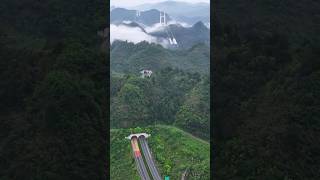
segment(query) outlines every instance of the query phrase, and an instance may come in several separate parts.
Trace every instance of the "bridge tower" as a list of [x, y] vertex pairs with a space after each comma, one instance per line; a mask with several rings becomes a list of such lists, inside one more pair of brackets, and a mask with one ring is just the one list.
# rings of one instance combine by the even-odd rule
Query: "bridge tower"
[[140, 17], [141, 15], [141, 13], [138, 9], [136, 12], [136, 17]]
[[164, 11], [160, 11], [160, 25], [164, 26], [166, 32], [168, 37], [169, 44], [173, 46], [178, 47], [178, 43], [175, 37], [174, 36], [173, 32], [171, 31], [169, 26], [167, 26], [167, 20], [166, 13]]
[[167, 24], [166, 19], [166, 15], [164, 11], [161, 12], [160, 10], [160, 24], [164, 26]]

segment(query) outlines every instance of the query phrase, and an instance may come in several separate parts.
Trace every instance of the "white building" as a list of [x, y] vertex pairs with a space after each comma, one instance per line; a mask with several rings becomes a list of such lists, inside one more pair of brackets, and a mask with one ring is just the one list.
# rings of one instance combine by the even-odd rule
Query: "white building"
[[143, 78], [147, 77], [150, 78], [152, 74], [152, 71], [150, 70], [144, 70], [140, 71], [142, 79]]

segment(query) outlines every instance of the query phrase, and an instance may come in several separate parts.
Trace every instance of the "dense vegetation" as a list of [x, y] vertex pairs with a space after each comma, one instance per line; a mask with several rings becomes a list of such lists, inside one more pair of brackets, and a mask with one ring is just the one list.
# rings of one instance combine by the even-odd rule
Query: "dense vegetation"
[[189, 73], [181, 70], [169, 68], [165, 68], [153, 73], [152, 78], [142, 78], [136, 75], [111, 76], [111, 127], [116, 128], [124, 128], [149, 125], [152, 124], [165, 124], [176, 125], [203, 138], [209, 139], [210, 126], [209, 117], [209, 77], [206, 75], [202, 76], [198, 73]]
[[[108, 154], [105, 144], [106, 130], [108, 81], [107, 52], [100, 52], [101, 39], [96, 32], [106, 27], [108, 1], [86, 0], [49, 0], [45, 1], [27, 0], [3, 0], [0, 5], [0, 113], [0, 179], [105, 179], [108, 170], [105, 159]], [[234, 0], [225, 0], [213, 5], [215, 9], [214, 34], [213, 88], [214, 120], [214, 174], [216, 179], [319, 179], [320, 175], [319, 116], [320, 77], [319, 56], [319, 23], [319, 2], [314, 0], [294, 1], [286, 0], [278, 1], [266, 0], [256, 1]], [[112, 79], [111, 88], [112, 103], [117, 103], [122, 107], [113, 111], [117, 114], [111, 116], [124, 118], [121, 122], [114, 118], [111, 122], [113, 127], [128, 127], [135, 124], [127, 116], [134, 112], [138, 112], [136, 119], [146, 121], [149, 125], [151, 119], [166, 124], [174, 124], [196, 134], [193, 127], [205, 127], [207, 108], [202, 108], [208, 95], [205, 90], [209, 86], [202, 86], [207, 81], [207, 77], [193, 73], [197, 72], [204, 74], [197, 65], [171, 60], [167, 64], [181, 70], [157, 68], [156, 63], [149, 67], [138, 65], [138, 59], [128, 54], [124, 59], [123, 65]], [[161, 47], [154, 45], [144, 51], [156, 52], [155, 61], [168, 57], [176, 57], [175, 53], [164, 51]], [[137, 71], [143, 68], [151, 68], [156, 69], [154, 78], [143, 80], [137, 77]], [[179, 172], [183, 169], [173, 169], [162, 167], [162, 172]], [[128, 148], [129, 143], [120, 141], [115, 137], [115, 143]], [[158, 138], [150, 139], [151, 148], [160, 153], [153, 141]], [[120, 130], [119, 139], [128, 134], [128, 130]], [[183, 117], [195, 117], [197, 125]], [[137, 97], [137, 102], [130, 101], [127, 96]], [[166, 144], [162, 138], [168, 135], [164, 134], [156, 140]], [[148, 93], [155, 93], [154, 99], [149, 99]], [[201, 67], [208, 67], [207, 63], [200, 61]], [[143, 53], [143, 48], [131, 51]], [[168, 148], [169, 153], [180, 151]], [[209, 57], [200, 55], [195, 53], [193, 57]], [[126, 43], [119, 43], [122, 49]], [[202, 49], [197, 46], [192, 51]], [[149, 106], [152, 102], [156, 102], [154, 106]], [[179, 139], [175, 143], [185, 142]], [[111, 50], [116, 52], [118, 46]], [[130, 70], [130, 65], [136, 69]], [[133, 73], [124, 76], [123, 73]], [[128, 43], [128, 47], [135, 47]], [[198, 136], [205, 136], [199, 132]]]
[[[133, 132], [147, 132], [152, 134], [149, 143], [154, 154], [162, 175], [169, 175], [173, 179], [179, 179], [184, 171], [188, 170], [188, 178], [195, 179], [209, 179], [209, 154], [210, 154], [208, 141], [210, 136], [210, 120], [209, 89], [210, 85], [209, 78], [209, 47], [203, 44], [199, 44], [188, 50], [174, 51], [166, 49], [158, 45], [145, 42], [136, 44], [118, 41], [115, 41], [111, 48], [111, 101], [110, 113], [111, 115], [111, 128], [115, 128], [111, 131], [111, 179], [125, 179], [125, 177], [133, 177], [139, 179], [131, 153], [129, 141], [123, 138]], [[142, 78], [140, 75], [140, 69], [150, 69], [154, 72], [150, 78]], [[188, 135], [184, 130], [196, 136], [206, 140], [204, 141]], [[158, 124], [172, 125], [170, 127], [162, 126]], [[184, 131], [176, 129], [176, 127], [183, 129]], [[136, 127], [145, 127], [133, 129]]]
[[110, 63], [112, 72], [125, 73], [125, 74], [134, 73], [138, 73], [143, 69], [150, 69], [154, 71], [157, 71], [166, 67], [177, 68], [189, 72], [197, 72], [203, 74], [209, 74], [210, 62], [210, 49], [208, 45], [202, 44], [197, 44], [190, 48], [186, 50], [171, 50], [163, 48], [161, 45], [154, 44], [150, 44], [147, 42], [141, 42], [137, 44], [130, 43], [121, 41], [116, 41], [111, 45]]
[[214, 25], [215, 29], [213, 72], [213, 109], [214, 143], [214, 178], [219, 179], [319, 179], [320, 175], [320, 151], [319, 140], [320, 116], [319, 112], [320, 98], [320, 69], [319, 58], [320, 46], [318, 33], [320, 29], [315, 23], [319, 21], [319, 2], [310, 0], [302, 1], [257, 1], [251, 2], [240, 0], [227, 0], [216, 4], [216, 21]]
[[0, 46], [0, 100], [0, 179], [30, 179], [35, 180], [40, 179], [105, 179], [107, 175], [106, 156], [107, 150], [106, 141], [107, 115], [108, 109], [107, 102], [107, 81], [108, 73], [107, 60], [108, 52], [102, 51], [100, 47], [104, 40], [96, 34], [107, 26], [106, 20], [108, 15], [106, 10], [108, 6], [107, 1], [89, 0], [73, 0], [69, 1], [59, 0], [38, 1], [34, 0], [3, 0], [0, 5], [0, 33], [1, 37]]
[[110, 159], [111, 165], [111, 179], [116, 180], [120, 180], [127, 179], [127, 177], [133, 177], [129, 179], [140, 180], [139, 176], [136, 170], [129, 139], [123, 138], [132, 133], [146, 132], [152, 134], [147, 140], [157, 163], [156, 163], [162, 177], [163, 176], [168, 175], [172, 179], [179, 179], [186, 170], [190, 179], [208, 180], [210, 176], [210, 165], [209, 161], [210, 151], [210, 147], [209, 143], [203, 141], [181, 130], [171, 126], [162, 126], [159, 125], [155, 126], [150, 126], [142, 128], [120, 129], [112, 129], [110, 134], [111, 138], [111, 155]]

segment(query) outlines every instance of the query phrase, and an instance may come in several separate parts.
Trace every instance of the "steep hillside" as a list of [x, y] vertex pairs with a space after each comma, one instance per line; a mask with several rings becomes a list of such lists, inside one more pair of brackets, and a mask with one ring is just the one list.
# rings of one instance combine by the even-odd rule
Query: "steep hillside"
[[191, 27], [184, 27], [178, 24], [171, 24], [165, 29], [167, 30], [161, 30], [153, 32], [150, 32], [151, 35], [158, 37], [167, 38], [168, 34], [173, 35], [178, 43], [179, 48], [186, 49], [188, 49], [197, 44], [202, 43], [203, 43], [209, 46], [210, 44], [210, 30], [203, 24], [204, 23], [200, 21], [196, 23]]
[[[216, 29], [220, 29], [220, 25], [228, 25], [230, 30], [235, 27], [241, 35], [245, 35], [254, 34], [259, 31], [265, 33], [278, 31], [279, 32], [286, 32], [286, 34], [290, 35], [290, 41], [295, 42], [302, 41], [306, 38], [311, 41], [319, 39], [317, 35], [320, 30], [320, 24], [318, 23], [320, 20], [320, 2], [312, 0], [294, 1], [290, 0], [274, 1], [267, 0], [257, 1], [235, 0], [225, 0], [214, 4], [215, 9], [216, 21], [213, 22]], [[218, 33], [219, 30], [215, 31]]]
[[108, 88], [106, 83], [108, 79], [107, 54], [106, 49], [102, 52], [100, 48], [103, 40], [96, 34], [107, 26], [108, 2], [95, 0], [50, 0], [46, 1], [30, 0], [3, 0], [0, 5], [0, 32], [1, 36], [0, 49], [0, 135], [0, 179], [20, 180], [51, 179], [67, 180], [74, 179], [106, 179], [108, 172], [106, 160], [106, 133], [108, 112], [107, 96]]
[[162, 124], [175, 125], [197, 136], [208, 140], [210, 136], [210, 120], [209, 116], [210, 110], [209, 101], [209, 90], [210, 84], [209, 79], [209, 75], [201, 75], [198, 73], [191, 73], [176, 69], [169, 68], [165, 68], [154, 72], [150, 78], [142, 78], [142, 77], [130, 74], [112, 74], [111, 77], [110, 87], [111, 103], [110, 116], [111, 114], [110, 124], [111, 128], [127, 128], [139, 126], [144, 126], [152, 124], [156, 121]]
[[133, 158], [129, 140], [124, 138], [132, 133], [146, 132], [152, 135], [147, 140], [156, 162], [156, 164], [160, 171], [161, 176], [169, 175], [171, 179], [180, 179], [183, 172], [188, 169], [188, 178], [198, 180], [209, 180], [210, 168], [210, 147], [209, 143], [194, 137], [188, 133], [174, 127], [157, 125], [158, 126], [151, 126], [143, 128], [125, 129], [112, 129], [110, 133], [111, 150], [110, 154], [111, 166], [111, 179], [118, 180], [126, 179], [129, 177], [134, 177], [131, 179], [139, 179]]
[[176, 68], [190, 72], [198, 72], [204, 74], [208, 74], [209, 72], [210, 55], [209, 51], [210, 51], [209, 47], [203, 44], [196, 45], [188, 50], [179, 50], [175, 51], [163, 48], [162, 46], [154, 44], [150, 44], [146, 42], [143, 42], [136, 44], [118, 41], [117, 41], [112, 44], [111, 49], [111, 68], [113, 72], [131, 73], [138, 74], [141, 69], [150, 69], [154, 71], [167, 67]]
[[226, 0], [215, 4], [216, 9], [215, 39], [213, 69], [213, 85], [214, 140], [216, 148], [214, 159], [214, 178], [223, 180], [236, 179], [259, 179], [263, 180], [274, 179], [319, 179], [320, 175], [320, 148], [318, 140], [320, 124], [319, 118], [320, 90], [319, 79], [320, 75], [319, 54], [320, 50], [319, 31], [319, 16], [320, 2], [311, 0], [299, 1], [267, 1]]

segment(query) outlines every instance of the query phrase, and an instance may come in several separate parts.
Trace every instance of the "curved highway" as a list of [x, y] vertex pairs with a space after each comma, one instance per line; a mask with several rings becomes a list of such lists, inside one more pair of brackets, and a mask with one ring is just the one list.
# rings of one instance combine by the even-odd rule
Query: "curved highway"
[[133, 137], [131, 140], [132, 150], [133, 148], [133, 153], [135, 160], [138, 171], [140, 176], [142, 180], [150, 180], [150, 178], [147, 170], [144, 163], [143, 159], [141, 155], [141, 152], [139, 148], [138, 141], [136, 137]]
[[162, 179], [159, 174], [159, 172], [156, 167], [155, 163], [152, 157], [151, 152], [149, 148], [148, 144], [145, 137], [144, 136], [140, 136], [139, 139], [143, 155], [144, 155], [146, 161], [152, 176], [154, 180], [162, 180]]

